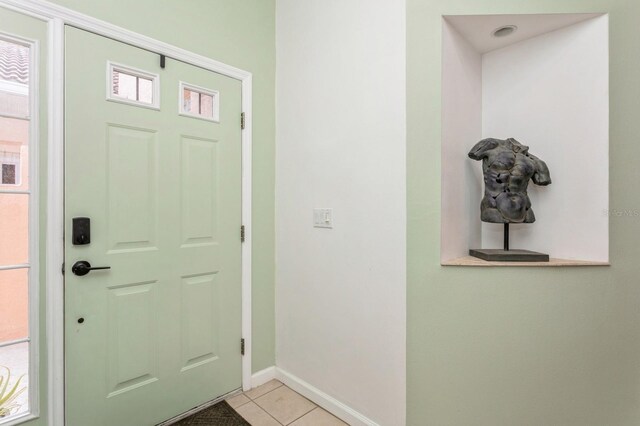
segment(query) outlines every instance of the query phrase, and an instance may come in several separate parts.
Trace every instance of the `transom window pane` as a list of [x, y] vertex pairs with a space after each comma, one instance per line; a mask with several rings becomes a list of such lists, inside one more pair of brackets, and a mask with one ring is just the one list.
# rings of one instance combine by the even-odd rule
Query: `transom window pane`
[[149, 104], [153, 104], [153, 94], [152, 90], [153, 84], [152, 80], [118, 71], [113, 71], [113, 94], [122, 98]]
[[153, 81], [149, 79], [142, 78], [138, 77], [138, 98], [141, 102], [150, 103], [150, 105], [153, 101]]
[[158, 76], [147, 72], [109, 63], [109, 88], [107, 96], [108, 99], [122, 102], [131, 103], [154, 108], [159, 108], [159, 97]]
[[213, 109], [213, 96], [205, 94], [200, 94], [200, 114], [209, 117], [213, 117], [214, 112]]
[[138, 100], [137, 93], [137, 77], [116, 71], [113, 71], [113, 94], [126, 99], [133, 100]]
[[192, 116], [218, 122], [219, 120], [219, 94], [215, 91], [188, 85], [185, 83], [181, 83], [181, 109], [180, 114], [183, 115]]
[[184, 96], [183, 107], [184, 112], [195, 114], [199, 114], [200, 97], [199, 93], [186, 88], [184, 90]]

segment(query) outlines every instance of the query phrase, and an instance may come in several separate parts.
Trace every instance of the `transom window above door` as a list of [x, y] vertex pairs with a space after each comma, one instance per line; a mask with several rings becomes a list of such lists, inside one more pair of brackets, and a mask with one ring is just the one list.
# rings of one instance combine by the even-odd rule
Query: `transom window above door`
[[179, 111], [180, 115], [203, 119], [216, 122], [219, 122], [219, 92], [217, 91], [189, 84], [181, 81], [179, 85], [180, 100]]
[[160, 109], [160, 103], [159, 76], [155, 74], [123, 65], [107, 62], [107, 100], [124, 103], [155, 109]]

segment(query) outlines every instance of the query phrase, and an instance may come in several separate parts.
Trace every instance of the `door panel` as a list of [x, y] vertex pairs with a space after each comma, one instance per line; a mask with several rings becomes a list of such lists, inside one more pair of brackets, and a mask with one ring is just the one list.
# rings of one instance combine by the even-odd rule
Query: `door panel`
[[159, 347], [156, 314], [158, 307], [155, 297], [155, 287], [158, 283], [139, 283], [131, 285], [108, 288], [107, 335], [108, 360], [107, 371], [110, 391], [108, 397], [117, 395], [158, 380], [158, 351]]
[[200, 244], [214, 244], [216, 239], [216, 226], [218, 219], [216, 214], [217, 198], [217, 174], [218, 168], [217, 141], [199, 139], [188, 136], [182, 136], [181, 143], [182, 148], [181, 157], [181, 186], [182, 204], [181, 215], [183, 244], [187, 245]]
[[[131, 128], [108, 124], [107, 129], [107, 162], [108, 166], [107, 185], [107, 235], [109, 240], [110, 254], [125, 251], [157, 250], [155, 243], [156, 237], [158, 180], [156, 167], [158, 154], [157, 131]], [[131, 216], [132, 211], [137, 213]]]
[[[152, 425], [241, 387], [241, 358], [239, 347], [241, 332], [241, 253], [239, 235], [241, 212], [241, 142], [239, 120], [241, 108], [241, 82], [167, 58], [166, 69], [160, 69], [158, 55], [77, 29], [66, 28], [66, 144], [65, 187], [66, 257], [65, 294], [67, 421], [70, 426], [104, 425], [133, 426]], [[114, 83], [106, 73], [108, 61], [159, 76], [160, 110], [106, 100], [105, 88]], [[179, 115], [179, 81], [220, 92], [220, 123]], [[91, 244], [71, 245], [71, 225], [73, 217], [91, 218]], [[83, 277], [71, 274], [71, 265], [82, 259], [96, 266], [111, 266], [110, 270], [92, 271]], [[128, 90], [128, 96], [135, 97], [135, 90]]]
[[197, 276], [183, 278], [182, 293], [182, 343], [183, 366], [181, 372], [209, 362], [214, 362], [218, 360], [219, 328], [222, 320], [218, 317], [220, 310], [220, 297], [216, 280], [216, 274], [206, 274]]

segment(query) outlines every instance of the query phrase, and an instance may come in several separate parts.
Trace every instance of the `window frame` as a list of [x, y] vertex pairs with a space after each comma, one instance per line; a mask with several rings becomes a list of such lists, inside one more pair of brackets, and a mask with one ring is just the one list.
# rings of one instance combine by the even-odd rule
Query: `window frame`
[[39, 151], [38, 147], [40, 135], [40, 44], [38, 40], [28, 38], [0, 31], [0, 39], [6, 42], [22, 45], [29, 48], [29, 71], [28, 92], [29, 114], [25, 116], [5, 116], [8, 118], [29, 121], [29, 134], [28, 138], [29, 184], [28, 189], [22, 190], [0, 187], [0, 196], [8, 194], [23, 195], [28, 196], [28, 262], [24, 264], [8, 265], [0, 265], [0, 271], [22, 269], [28, 269], [28, 331], [29, 335], [25, 338], [0, 343], [0, 348], [23, 343], [28, 343], [28, 402], [29, 406], [26, 412], [0, 419], [0, 426], [16, 425], [39, 417], [40, 413], [40, 385], [39, 381], [40, 373], [40, 312], [39, 308], [40, 292], [40, 248], [39, 240], [40, 236], [39, 183]]
[[[109, 101], [156, 110], [160, 110], [160, 75], [129, 66], [117, 63], [111, 61], [107, 61], [106, 92], [106, 100]], [[113, 93], [112, 75], [114, 71], [149, 80], [152, 82], [152, 103], [148, 103], [124, 98]]]
[[[206, 88], [182, 81], [179, 81], [178, 112], [180, 116], [189, 117], [217, 123], [220, 123], [220, 92], [216, 90]], [[190, 113], [184, 109], [184, 89], [188, 89], [196, 93], [212, 96], [213, 100], [212, 105], [213, 113], [213, 117], [209, 117], [202, 115]]]

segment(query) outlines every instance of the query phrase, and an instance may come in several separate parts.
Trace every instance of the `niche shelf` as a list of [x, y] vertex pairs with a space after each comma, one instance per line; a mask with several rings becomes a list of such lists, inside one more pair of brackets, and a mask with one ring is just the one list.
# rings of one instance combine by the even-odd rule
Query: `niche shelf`
[[[448, 266], [600, 266], [609, 264], [608, 195], [609, 166], [608, 14], [569, 14], [497, 15], [443, 15], [442, 36], [442, 137], [441, 264]], [[484, 191], [481, 164], [468, 158], [467, 153], [475, 143], [486, 137], [505, 139], [511, 137], [530, 147], [530, 152], [545, 161], [549, 167], [553, 183], [547, 187], [538, 187], [530, 181], [528, 192], [537, 221], [532, 224], [511, 224], [511, 247], [548, 253], [552, 259], [549, 263], [489, 262], [469, 257], [469, 248], [502, 248], [502, 224], [481, 223], [480, 204]], [[505, 37], [494, 37], [494, 30], [509, 25], [515, 26], [517, 30]]]

